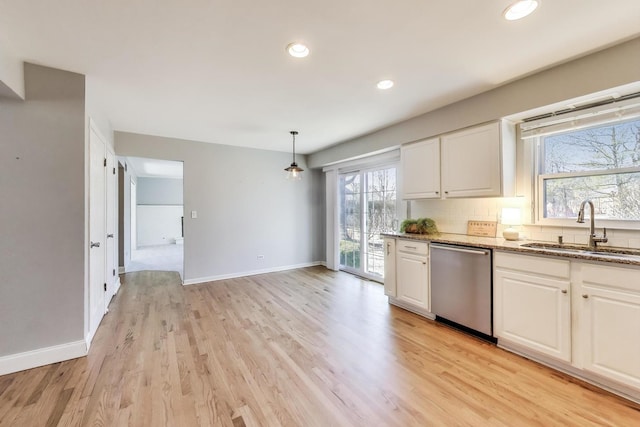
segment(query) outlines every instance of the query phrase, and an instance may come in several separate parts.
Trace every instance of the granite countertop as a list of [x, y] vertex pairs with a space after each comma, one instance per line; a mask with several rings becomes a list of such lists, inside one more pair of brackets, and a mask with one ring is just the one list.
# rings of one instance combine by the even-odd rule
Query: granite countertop
[[[615, 257], [605, 254], [570, 252], [562, 252], [540, 248], [530, 248], [522, 246], [523, 244], [534, 243], [534, 241], [528, 240], [508, 241], [502, 238], [481, 237], [447, 233], [440, 233], [436, 235], [426, 235], [403, 233], [381, 233], [382, 236], [387, 237], [451, 244], [516, 252], [534, 255], [542, 255], [576, 259], [588, 261], [593, 261], [627, 265], [640, 267], [640, 256], [635, 256], [627, 258]], [[629, 251], [629, 248], [618, 248], [622, 251]], [[553, 244], [550, 242], [536, 242], [538, 243]], [[569, 248], [577, 245], [565, 245]], [[605, 247], [609, 250], [613, 249], [610, 247]]]

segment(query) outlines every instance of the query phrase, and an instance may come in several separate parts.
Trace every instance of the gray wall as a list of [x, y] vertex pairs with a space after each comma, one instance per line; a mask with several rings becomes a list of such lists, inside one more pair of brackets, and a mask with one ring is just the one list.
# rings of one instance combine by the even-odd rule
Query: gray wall
[[85, 185], [85, 81], [82, 75], [29, 64], [25, 64], [26, 101], [0, 99], [0, 223], [3, 227], [0, 242], [0, 326], [0, 356], [37, 349], [84, 339]]
[[375, 132], [311, 154], [308, 161], [310, 167], [320, 167], [340, 161], [391, 148], [402, 144], [508, 116], [596, 92], [640, 81], [640, 37], [629, 41], [518, 80], [494, 89]]
[[183, 205], [183, 179], [159, 178], [139, 177], [137, 183], [138, 183], [137, 194], [137, 205]]
[[[136, 134], [115, 132], [116, 151], [118, 155], [183, 161], [185, 228], [184, 254], [185, 266], [185, 281], [217, 276], [235, 274], [320, 261], [324, 259], [324, 200], [323, 178], [320, 171], [305, 171], [303, 180], [298, 182], [286, 181], [284, 169], [291, 161], [290, 154]], [[189, 213], [197, 210], [198, 219], [191, 219]], [[298, 159], [302, 168], [307, 167], [303, 156]], [[258, 260], [257, 255], [265, 255], [264, 260]]]

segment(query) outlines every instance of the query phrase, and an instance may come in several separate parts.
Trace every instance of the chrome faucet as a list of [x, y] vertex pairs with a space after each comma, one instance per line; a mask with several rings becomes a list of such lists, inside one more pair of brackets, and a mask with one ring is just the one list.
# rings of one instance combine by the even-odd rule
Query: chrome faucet
[[589, 203], [590, 211], [590, 225], [589, 246], [592, 250], [596, 249], [599, 242], [605, 243], [608, 241], [606, 233], [606, 228], [603, 229], [603, 237], [598, 237], [595, 233], [594, 205], [592, 201], [587, 199], [582, 202], [579, 209], [577, 221], [579, 223], [584, 223], [584, 216], [585, 204]]

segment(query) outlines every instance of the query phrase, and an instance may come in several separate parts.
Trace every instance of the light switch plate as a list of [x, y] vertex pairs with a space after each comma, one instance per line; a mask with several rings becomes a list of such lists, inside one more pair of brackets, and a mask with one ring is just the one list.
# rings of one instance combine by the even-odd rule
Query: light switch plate
[[191, 217], [192, 219], [196, 219], [197, 217], [197, 211], [193, 210], [191, 212]]

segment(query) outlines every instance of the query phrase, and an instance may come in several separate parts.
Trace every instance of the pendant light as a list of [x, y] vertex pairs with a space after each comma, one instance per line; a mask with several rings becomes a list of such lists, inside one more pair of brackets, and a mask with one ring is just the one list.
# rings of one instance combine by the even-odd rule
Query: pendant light
[[295, 136], [299, 133], [296, 131], [289, 131], [293, 138], [293, 160], [290, 166], [284, 169], [284, 170], [288, 172], [287, 179], [292, 180], [301, 180], [302, 177], [300, 173], [304, 170], [298, 166], [295, 160]]

